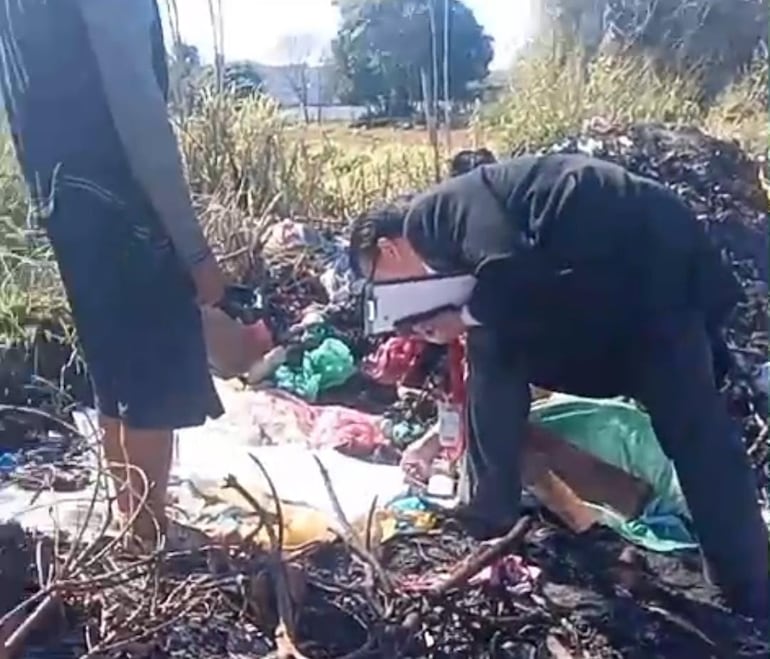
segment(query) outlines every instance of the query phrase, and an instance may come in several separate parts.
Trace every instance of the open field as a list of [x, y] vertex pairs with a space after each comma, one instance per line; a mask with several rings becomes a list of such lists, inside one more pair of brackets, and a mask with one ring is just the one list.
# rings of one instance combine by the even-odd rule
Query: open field
[[[360, 150], [389, 146], [395, 144], [405, 146], [426, 147], [430, 146], [429, 134], [426, 129], [421, 127], [406, 129], [393, 127], [389, 128], [351, 128], [343, 123], [327, 123], [295, 126], [287, 129], [298, 137], [312, 143], [330, 140], [353, 149]], [[484, 130], [452, 129], [451, 134], [451, 141], [453, 149], [475, 148], [484, 145]], [[438, 136], [439, 142], [443, 145], [445, 141], [445, 131], [441, 128]]]
[[[368, 207], [399, 194], [424, 188], [444, 173], [448, 157], [442, 132], [437, 153], [433, 151], [425, 130], [392, 128], [354, 129], [339, 124], [299, 125], [285, 121], [275, 103], [264, 97], [239, 102], [225, 94], [209, 94], [195, 113], [177, 122], [180, 144], [186, 161], [189, 180], [209, 237], [220, 255], [248, 251], [259, 244], [259, 236], [275, 218], [295, 215], [343, 228], [348, 219]], [[578, 67], [576, 58], [557, 61], [547, 56], [524, 61], [516, 72], [517, 86], [495, 104], [484, 108], [468, 129], [451, 131], [452, 150], [481, 146], [491, 147], [498, 155], [535, 150], [578, 131], [597, 115], [610, 124], [660, 121], [700, 127], [715, 136], [738, 140], [747, 152], [759, 158], [767, 153], [767, 63], [738, 80], [708, 107], [700, 103], [694, 82], [657, 73], [643, 61], [625, 58], [596, 60], [586, 71]], [[0, 342], [23, 339], [26, 326], [47, 315], [60, 315], [65, 309], [46, 242], [28, 234], [26, 200], [8, 135], [0, 136]], [[233, 276], [242, 276], [249, 259], [227, 262]]]

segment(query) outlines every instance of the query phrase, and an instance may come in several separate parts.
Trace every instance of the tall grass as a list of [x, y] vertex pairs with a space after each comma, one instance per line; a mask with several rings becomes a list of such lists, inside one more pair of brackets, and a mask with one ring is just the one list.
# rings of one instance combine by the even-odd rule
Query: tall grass
[[662, 122], [677, 125], [696, 125], [719, 137], [736, 140], [751, 154], [764, 155], [768, 148], [768, 62], [758, 59], [747, 73], [740, 77], [708, 107], [703, 104], [695, 71], [690, 77], [662, 72], [648, 60], [627, 56], [602, 56], [587, 62], [579, 51], [564, 54], [541, 52], [520, 62], [511, 72], [509, 89], [500, 101], [485, 109], [479, 118], [477, 128], [503, 152], [518, 153], [539, 148], [580, 130], [588, 120], [597, 117], [621, 125], [633, 122]]
[[708, 111], [704, 120], [705, 130], [721, 138], [735, 140], [748, 152], [758, 156], [767, 156], [770, 151], [770, 119], [768, 115], [768, 93], [770, 89], [768, 82], [768, 60], [757, 58], [745, 75], [739, 78], [720, 95], [716, 102]]
[[291, 124], [282, 117], [278, 106], [266, 96], [242, 99], [224, 91], [202, 95], [195, 113], [178, 123], [178, 133], [191, 187], [195, 194], [206, 233], [218, 254], [225, 257], [228, 269], [233, 276], [241, 276], [254, 267], [254, 256], [265, 232], [277, 218], [290, 217], [306, 218], [317, 224], [344, 226], [350, 218], [377, 201], [411, 189], [420, 189], [430, 182], [432, 174], [432, 156], [428, 146], [384, 143], [372, 148], [371, 141], [340, 138], [339, 131], [309, 131]]
[[196, 193], [206, 195], [235, 194], [243, 211], [254, 216], [270, 213], [345, 220], [379, 199], [386, 198], [410, 188], [422, 187], [431, 180], [431, 153], [426, 145], [380, 144], [374, 151], [366, 141], [342, 140], [336, 135], [310, 134], [282, 119], [277, 104], [264, 97], [242, 100], [225, 92], [205, 95], [196, 113], [179, 126], [180, 140], [187, 164], [190, 183]]
[[679, 76], [661, 73], [649, 62], [637, 57], [600, 57], [587, 62], [579, 51], [566, 54], [545, 53], [523, 60], [512, 71], [509, 90], [501, 100], [483, 113], [480, 121], [485, 132], [505, 151], [519, 153], [539, 148], [580, 130], [587, 120], [600, 116], [614, 123], [645, 121], [662, 121], [678, 124], [700, 123], [701, 112], [698, 102], [698, 87], [696, 81]]
[[38, 233], [27, 226], [27, 197], [17, 166], [11, 141], [4, 129], [0, 141], [0, 345], [24, 342], [32, 335], [40, 321], [66, 316], [66, 302], [59, 282], [58, 271], [48, 244]]
[[[433, 179], [433, 153], [425, 141], [415, 141], [412, 134], [393, 131], [384, 136], [336, 127], [310, 129], [287, 123], [274, 102], [262, 96], [243, 100], [225, 92], [204, 94], [193, 113], [177, 119], [177, 130], [192, 191], [208, 237], [234, 278], [252, 267], [264, 232], [279, 217], [292, 216], [342, 228], [354, 215], [375, 202], [427, 186]], [[525, 59], [512, 71], [510, 91], [497, 103], [483, 110], [471, 131], [502, 153], [532, 150], [580, 129], [585, 121], [598, 115], [612, 122], [655, 121], [701, 125], [719, 135], [740, 140], [751, 153], [767, 153], [767, 63], [761, 63], [727, 90], [712, 108], [701, 107], [696, 80], [662, 74], [642, 59], [602, 58], [587, 62], [578, 53], [565, 56], [546, 54]], [[48, 246], [26, 226], [26, 198], [6, 131], [0, 131], [0, 343], [23, 339], [39, 318], [66, 313], [66, 305]]]

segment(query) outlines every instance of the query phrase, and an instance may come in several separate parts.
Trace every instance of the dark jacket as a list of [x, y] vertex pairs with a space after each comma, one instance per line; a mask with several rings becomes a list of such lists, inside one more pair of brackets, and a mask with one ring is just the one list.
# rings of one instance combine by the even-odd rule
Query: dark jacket
[[474, 272], [478, 281], [468, 309], [478, 321], [524, 338], [546, 334], [605, 333], [628, 332], [654, 315], [697, 309], [703, 311], [711, 325], [720, 325], [741, 296], [739, 284], [709, 242], [700, 223], [675, 194], [654, 181], [634, 175], [619, 166], [583, 155], [525, 156], [497, 164], [486, 165], [457, 178], [447, 180], [415, 200], [405, 221], [405, 236], [430, 267], [439, 272]]
[[[88, 176], [100, 170], [128, 177], [129, 165], [122, 156], [123, 147], [116, 132], [79, 0], [28, 0], [22, 3], [9, 3], [8, 13], [0, 23], [0, 44], [4, 55], [3, 96], [18, 154], [28, 180], [37, 180], [45, 194], [58, 167], [75, 176]], [[158, 17], [157, 27], [152, 32], [153, 63], [158, 84], [165, 96], [168, 90], [168, 77], [163, 41]]]
[[70, 188], [92, 193], [121, 208], [131, 222], [130, 234], [151, 232], [159, 250], [171, 241], [180, 259], [191, 267], [208, 256], [209, 250], [193, 210], [174, 135], [167, 117], [166, 100], [169, 82], [160, 16], [156, 0], [16, 0], [5, 3], [0, 24], [0, 84], [18, 157], [41, 219], [51, 212], [57, 192]]

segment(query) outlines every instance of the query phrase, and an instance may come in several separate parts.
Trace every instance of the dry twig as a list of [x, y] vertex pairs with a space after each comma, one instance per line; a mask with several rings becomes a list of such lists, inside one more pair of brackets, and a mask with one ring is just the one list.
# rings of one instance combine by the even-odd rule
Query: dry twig
[[507, 534], [491, 544], [480, 549], [475, 555], [471, 556], [465, 561], [445, 580], [430, 590], [431, 595], [438, 597], [455, 588], [461, 586], [486, 567], [509, 552], [525, 536], [533, 521], [531, 517], [525, 516], [518, 520], [516, 524]]
[[383, 587], [388, 594], [393, 592], [392, 582], [385, 569], [373, 553], [367, 549], [365, 544], [347, 518], [343, 510], [335, 491], [328, 472], [318, 456], [314, 455], [315, 460], [321, 474], [331, 502], [344, 533], [349, 546], [368, 563], [377, 575]]
[[269, 571], [275, 592], [278, 611], [278, 624], [274, 633], [277, 650], [277, 659], [305, 659], [296, 646], [294, 625], [295, 619], [285, 566], [282, 555], [283, 551], [283, 531], [284, 523], [280, 501], [271, 478], [261, 462], [254, 455], [249, 456], [260, 469], [267, 480], [275, 505], [274, 523], [278, 526], [277, 532], [270, 519], [271, 514], [243, 487], [232, 474], [227, 477], [225, 486], [233, 489], [243, 497], [266, 522], [265, 526], [271, 545], [269, 564]]

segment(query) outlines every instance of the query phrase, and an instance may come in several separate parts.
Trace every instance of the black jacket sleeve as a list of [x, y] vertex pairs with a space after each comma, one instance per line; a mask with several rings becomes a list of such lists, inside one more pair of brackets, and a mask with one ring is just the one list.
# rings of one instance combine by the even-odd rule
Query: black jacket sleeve
[[466, 175], [447, 180], [415, 199], [406, 218], [404, 235], [413, 247], [432, 269], [444, 273], [457, 271], [473, 272], [489, 257], [510, 255], [517, 240], [516, 233], [501, 204], [486, 185], [482, 171], [478, 169]]
[[476, 274], [477, 282], [468, 310], [475, 321], [483, 325], [494, 325], [508, 320], [512, 310], [508, 304], [512, 291], [508, 290], [513, 282], [511, 278], [519, 260], [521, 237], [505, 208], [504, 203], [490, 187], [482, 167], [466, 175], [447, 180], [416, 199], [413, 203], [405, 221], [405, 237], [433, 271], [444, 273], [466, 272]]

